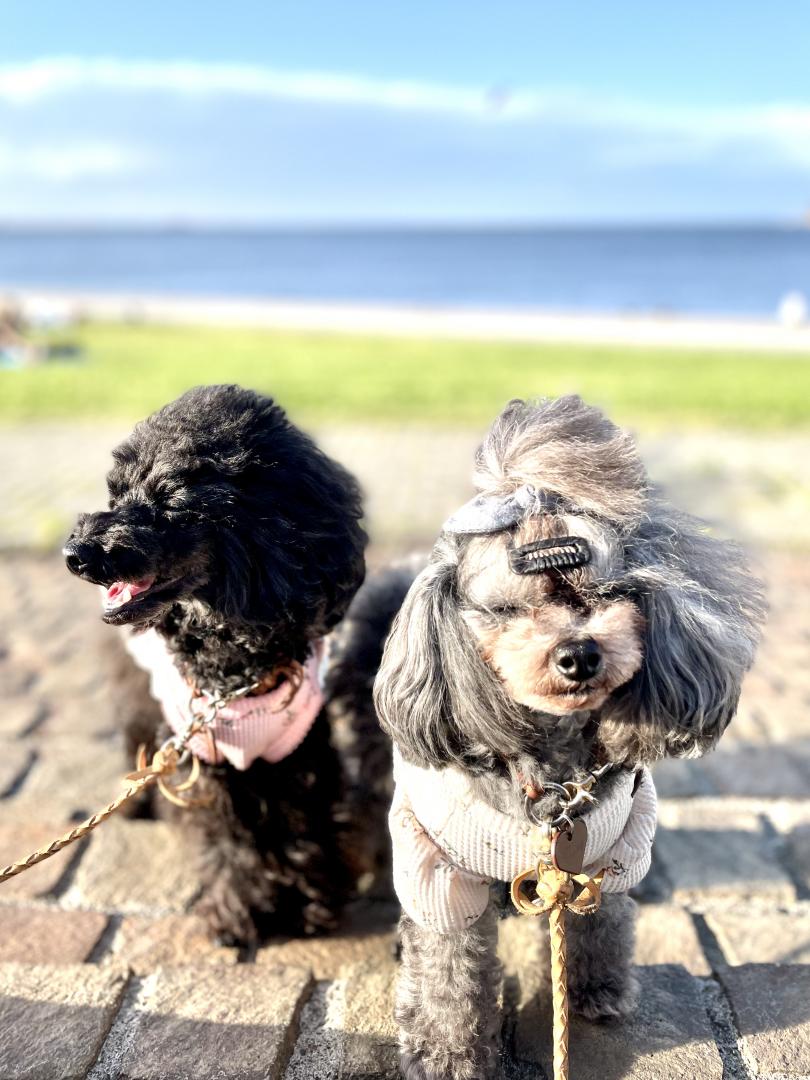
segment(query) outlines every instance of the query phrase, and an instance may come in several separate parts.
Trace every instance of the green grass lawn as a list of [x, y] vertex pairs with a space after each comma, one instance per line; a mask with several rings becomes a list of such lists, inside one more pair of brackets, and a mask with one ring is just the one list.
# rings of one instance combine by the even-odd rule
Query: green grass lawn
[[607, 408], [615, 419], [639, 427], [715, 426], [764, 429], [798, 428], [810, 425], [810, 356], [650, 348], [376, 339], [260, 330], [155, 326], [90, 323], [69, 334], [86, 350], [84, 359], [0, 373], [0, 421], [7, 423], [46, 419], [135, 420], [197, 383], [236, 382], [273, 394], [297, 420], [307, 423], [368, 421], [480, 426], [488, 422], [509, 398], [576, 393]]

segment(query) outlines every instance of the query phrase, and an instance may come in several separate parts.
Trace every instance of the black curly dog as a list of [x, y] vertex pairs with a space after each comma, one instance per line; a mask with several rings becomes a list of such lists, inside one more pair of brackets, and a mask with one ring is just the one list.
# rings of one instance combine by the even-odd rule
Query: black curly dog
[[[389, 750], [375, 720], [370, 691], [388, 626], [408, 585], [403, 575], [388, 574], [360, 589], [365, 573], [361, 494], [355, 479], [292, 424], [275, 401], [232, 385], [195, 388], [137, 425], [131, 436], [113, 451], [114, 465], [108, 476], [109, 510], [80, 516], [63, 552], [70, 571], [101, 586], [149, 583], [102, 616], [107, 623], [137, 631], [154, 626], [189, 685], [223, 695], [306, 660], [312, 642], [343, 626], [332, 636], [323, 707], [302, 743], [283, 761], [272, 764], [260, 758], [242, 772], [227, 764], [205, 765], [194, 795], [209, 798], [207, 808], [177, 810], [160, 798], [154, 801], [155, 812], [184, 820], [198, 834], [203, 890], [198, 905], [214, 937], [246, 946], [270, 934], [310, 934], [332, 929], [345, 899], [386, 872], [385, 808], [390, 792]], [[140, 743], [153, 751], [170, 733], [159, 705], [149, 696], [149, 679], [119, 647], [114, 706], [123, 720], [130, 758]]]

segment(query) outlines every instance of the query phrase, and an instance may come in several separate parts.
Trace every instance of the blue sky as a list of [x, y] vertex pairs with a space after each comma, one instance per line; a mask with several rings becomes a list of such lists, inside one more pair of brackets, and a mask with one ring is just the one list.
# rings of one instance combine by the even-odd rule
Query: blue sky
[[3, 220], [250, 222], [796, 220], [810, 209], [810, 10], [801, 2], [555, 4], [535, 2], [287, 3], [39, 3], [4, 0], [0, 80], [0, 216]]

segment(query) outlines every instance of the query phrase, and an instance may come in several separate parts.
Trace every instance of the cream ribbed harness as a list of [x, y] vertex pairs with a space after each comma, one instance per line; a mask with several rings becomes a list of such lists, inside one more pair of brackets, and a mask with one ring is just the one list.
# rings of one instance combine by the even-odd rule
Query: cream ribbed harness
[[[404, 911], [420, 926], [446, 934], [470, 926], [482, 915], [489, 901], [489, 886], [495, 881], [510, 882], [549, 853], [546, 831], [526, 820], [515, 819], [474, 797], [469, 778], [462, 770], [425, 768], [407, 763], [395, 748], [394, 763], [395, 793], [389, 817], [392, 839], [395, 888]], [[656, 794], [650, 772], [644, 767], [634, 795], [635, 774], [623, 771], [615, 780], [609, 795], [585, 814], [588, 832], [583, 871], [591, 875], [605, 868], [602, 892], [623, 892], [639, 883], [648, 871], [656, 822]]]

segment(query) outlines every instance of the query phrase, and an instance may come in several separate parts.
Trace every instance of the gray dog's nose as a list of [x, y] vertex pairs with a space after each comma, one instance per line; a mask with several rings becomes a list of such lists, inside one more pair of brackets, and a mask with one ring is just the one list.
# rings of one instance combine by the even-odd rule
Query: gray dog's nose
[[572, 681], [578, 682], [585, 681], [595, 676], [600, 669], [602, 660], [598, 644], [590, 638], [579, 640], [574, 640], [562, 643], [552, 651], [552, 661], [559, 674]]

